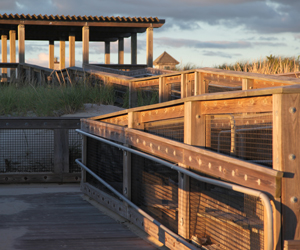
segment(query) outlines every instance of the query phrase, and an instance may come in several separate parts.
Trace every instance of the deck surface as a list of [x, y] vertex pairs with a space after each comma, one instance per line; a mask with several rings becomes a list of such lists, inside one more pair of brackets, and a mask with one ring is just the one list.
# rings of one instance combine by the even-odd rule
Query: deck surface
[[70, 249], [74, 250], [79, 249], [83, 249], [87, 250], [98, 249], [156, 249], [153, 245], [140, 238], [122, 223], [115, 220], [106, 215], [83, 198], [78, 186], [39, 186], [26, 185], [14, 186], [2, 185], [0, 188], [0, 249], [7, 250], [21, 249], [24, 250], [41, 249], [45, 250]]

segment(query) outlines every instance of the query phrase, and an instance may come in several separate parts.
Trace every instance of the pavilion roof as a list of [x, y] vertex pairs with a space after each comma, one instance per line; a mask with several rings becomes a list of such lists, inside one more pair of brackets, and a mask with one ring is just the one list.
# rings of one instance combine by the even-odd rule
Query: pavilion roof
[[90, 32], [90, 41], [114, 41], [121, 37], [130, 37], [132, 33], [144, 33], [148, 27], [159, 28], [165, 23], [165, 19], [159, 19], [156, 17], [136, 17], [94, 16], [56, 15], [49, 15], [9, 14], [0, 14], [0, 29], [3, 34], [8, 34], [9, 30], [17, 30], [18, 25], [21, 24], [25, 25], [25, 34], [26, 40], [68, 40], [69, 33], [75, 35], [76, 41], [82, 41], [82, 26], [89, 26]]

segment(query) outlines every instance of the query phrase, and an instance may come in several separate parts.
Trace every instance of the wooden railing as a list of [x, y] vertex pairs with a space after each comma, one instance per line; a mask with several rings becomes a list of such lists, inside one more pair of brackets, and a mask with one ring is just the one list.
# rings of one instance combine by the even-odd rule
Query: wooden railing
[[75, 129], [79, 128], [79, 118], [0, 118], [0, 144], [1, 148], [0, 153], [0, 183], [22, 183], [45, 182], [53, 182], [57, 183], [68, 182], [80, 182], [80, 170], [75, 163], [75, 159], [81, 154], [81, 138], [75, 133]]
[[[222, 74], [225, 78], [230, 74], [229, 81], [239, 82], [246, 90], [217, 93], [204, 94], [158, 104], [135, 108], [106, 115], [81, 120], [81, 130], [94, 135], [124, 144], [157, 157], [165, 159], [187, 169], [232, 183], [262, 191], [268, 194], [273, 205], [275, 247], [282, 250], [284, 240], [293, 240], [300, 237], [298, 229], [300, 216], [297, 206], [298, 198], [300, 194], [298, 186], [300, 182], [300, 177], [298, 169], [300, 156], [300, 147], [298, 138], [299, 130], [298, 125], [300, 118], [300, 85], [295, 85], [299, 81], [271, 76], [258, 76], [254, 74], [248, 74], [216, 71], [207, 72], [207, 69], [195, 71], [200, 82], [205, 82], [220, 79]], [[216, 153], [217, 149], [212, 147], [213, 133], [219, 132], [223, 130], [230, 130], [226, 154]], [[260, 135], [262, 138], [257, 137], [255, 146], [248, 140], [249, 132], [238, 140], [243, 140], [244, 149], [236, 149], [236, 133], [244, 130], [245, 126], [251, 130], [262, 130]], [[260, 165], [251, 160], [257, 151], [252, 152], [251, 145], [256, 149], [264, 151], [268, 147], [269, 160], [262, 160], [257, 162], [269, 162], [266, 166]], [[170, 125], [181, 124], [183, 132], [182, 140], [176, 141], [166, 138], [172, 129]], [[148, 126], [166, 126], [167, 134], [155, 135]], [[185, 207], [187, 196], [183, 195], [178, 201], [178, 213], [182, 214], [179, 209]], [[227, 122], [222, 125], [220, 121], [224, 115], [232, 117], [236, 123]], [[265, 144], [265, 129], [269, 129], [270, 144]], [[182, 236], [189, 235], [182, 225], [178, 224]], [[129, 191], [130, 184], [127, 180], [123, 189]], [[188, 185], [183, 183], [184, 189], [185, 194], [189, 189]], [[172, 76], [165, 76], [168, 82]], [[180, 76], [184, 79], [189, 79], [189, 76]], [[153, 76], [154, 82], [160, 79]], [[221, 129], [215, 126], [225, 126]], [[259, 88], [267, 85], [268, 88]], [[86, 159], [85, 154], [82, 159]]]

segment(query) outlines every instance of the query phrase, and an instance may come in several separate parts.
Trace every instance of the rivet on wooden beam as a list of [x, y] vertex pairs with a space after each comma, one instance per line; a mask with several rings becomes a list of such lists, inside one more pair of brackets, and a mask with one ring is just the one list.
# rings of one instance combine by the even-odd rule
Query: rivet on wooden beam
[[174, 150], [173, 155], [176, 156], [176, 151], [175, 152]]
[[168, 153], [168, 148], [167, 149], [166, 147], [165, 152]]
[[261, 180], [259, 178], [257, 181], [258, 185], [262, 184], [261, 183]]
[[236, 171], [232, 170], [232, 176], [235, 176], [235, 172]]
[[189, 157], [189, 161], [191, 162], [192, 161], [192, 157], [190, 155]]
[[244, 177], [245, 181], [247, 181], [247, 175], [246, 173]]
[[158, 146], [158, 150], [160, 150], [160, 146]]
[[208, 164], [209, 169], [211, 169], [211, 163]]
[[221, 173], [222, 169], [222, 166], [219, 166], [219, 170]]

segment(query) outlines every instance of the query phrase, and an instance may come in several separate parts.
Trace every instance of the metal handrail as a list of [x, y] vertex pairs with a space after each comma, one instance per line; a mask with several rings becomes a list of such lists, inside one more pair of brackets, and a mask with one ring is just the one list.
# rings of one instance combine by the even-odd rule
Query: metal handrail
[[[267, 247], [264, 248], [268, 250], [273, 250], [274, 241], [273, 236], [273, 212], [271, 204], [269, 199], [267, 195], [260, 191], [232, 184], [217, 180], [212, 179], [198, 175], [188, 170], [181, 167], [175, 165], [171, 163], [147, 154], [133, 149], [110, 141], [106, 139], [87, 133], [79, 129], [76, 129], [76, 132], [86, 136], [119, 148], [120, 149], [130, 152], [148, 159], [164, 165], [168, 167], [195, 179], [199, 181], [215, 185], [221, 187], [239, 192], [257, 197], [261, 199], [264, 205], [266, 211], [267, 227], [268, 236], [267, 239]], [[139, 208], [125, 197], [106, 183], [107, 187], [112, 191], [118, 196], [125, 200], [131, 206], [136, 209], [140, 213], [141, 211], [146, 214], [144, 211]], [[79, 165], [83, 167], [83, 165], [89, 173], [93, 171], [90, 170], [80, 162], [77, 159], [76, 161]], [[170, 232], [175, 237], [173, 232], [166, 228], [168, 233]], [[175, 233], [177, 239], [183, 240]], [[101, 178], [96, 175], [98, 177], [94, 177], [104, 182]], [[188, 244], [185, 240], [184, 245]], [[166, 227], [160, 226], [164, 229]]]

